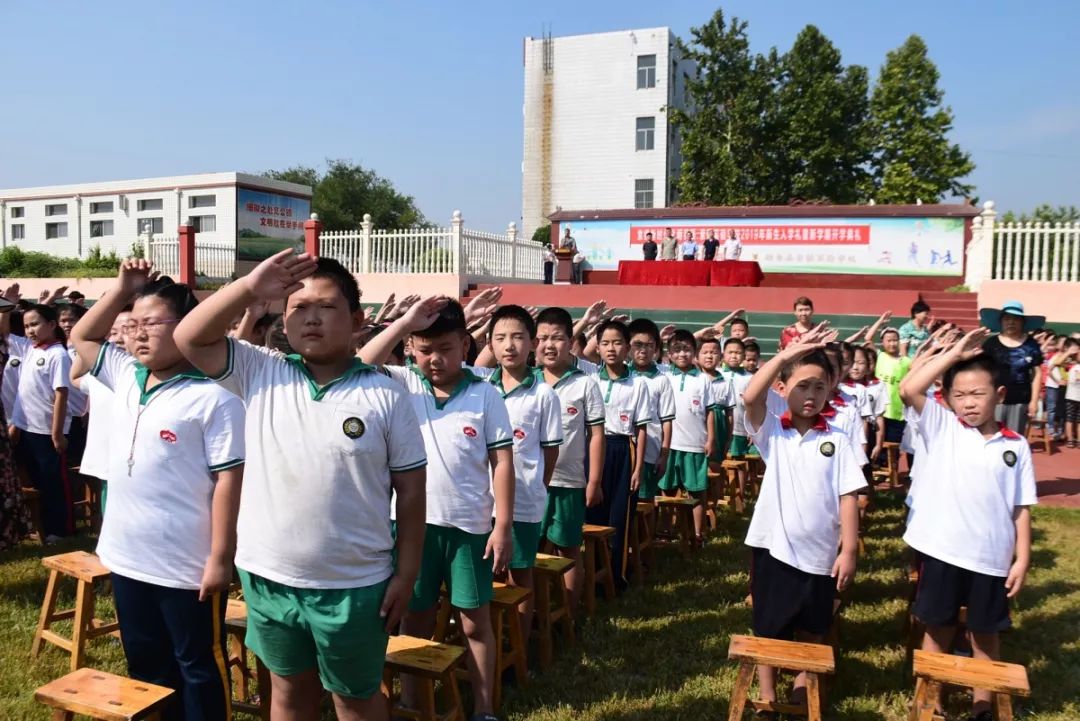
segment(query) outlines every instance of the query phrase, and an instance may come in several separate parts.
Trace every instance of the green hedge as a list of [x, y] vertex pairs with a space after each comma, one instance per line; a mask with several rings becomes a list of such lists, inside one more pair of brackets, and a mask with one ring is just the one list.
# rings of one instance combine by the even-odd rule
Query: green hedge
[[104, 255], [99, 246], [94, 246], [85, 259], [59, 257], [47, 253], [28, 251], [10, 246], [0, 251], [0, 277], [9, 278], [45, 278], [60, 277], [64, 278], [109, 277], [116, 275], [121, 259], [113, 252]]

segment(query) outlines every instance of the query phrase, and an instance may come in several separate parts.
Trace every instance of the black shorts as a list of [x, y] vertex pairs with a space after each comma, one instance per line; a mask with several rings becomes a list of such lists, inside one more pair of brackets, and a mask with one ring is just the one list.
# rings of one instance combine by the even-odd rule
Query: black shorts
[[967, 628], [976, 633], [995, 633], [1011, 628], [1005, 582], [1006, 578], [982, 574], [958, 567], [924, 554], [920, 554], [920, 572], [913, 612], [922, 623], [932, 626], [951, 626], [957, 624], [960, 606], [967, 606]]
[[1080, 401], [1065, 399], [1065, 411], [1064, 416], [1066, 421], [1070, 423], [1080, 423]]
[[752, 551], [751, 582], [751, 594], [753, 606], [753, 630], [755, 636], [784, 640], [793, 640], [795, 631], [825, 636], [831, 627], [837, 580], [829, 576], [807, 573], [772, 557], [767, 549], [754, 547]]

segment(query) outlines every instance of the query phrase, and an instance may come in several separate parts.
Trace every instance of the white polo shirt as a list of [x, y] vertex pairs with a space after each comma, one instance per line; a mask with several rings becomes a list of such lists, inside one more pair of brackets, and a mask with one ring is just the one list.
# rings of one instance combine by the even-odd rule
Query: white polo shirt
[[[81, 417], [87, 414], [89, 400], [87, 394], [73, 386], [69, 386], [67, 409], [69, 417]], [[73, 364], [76, 359], [77, 354], [73, 344], [67, 350], [70, 359]]]
[[884, 414], [888, 401], [888, 397], [887, 386], [878, 379], [872, 379], [866, 383], [865, 387], [866, 397], [866, 401], [863, 410], [863, 416], [872, 420], [875, 420]]
[[634, 375], [627, 365], [622, 376], [615, 377], [608, 374], [607, 366], [600, 366], [594, 376], [600, 388], [605, 407], [605, 434], [633, 437], [638, 427], [647, 427], [651, 419], [650, 396], [644, 378]]
[[848, 435], [854, 453], [860, 468], [869, 462], [862, 444], [866, 442], [865, 431], [860, 413], [855, 404], [854, 397], [841, 393], [828, 401], [826, 407], [822, 413], [830, 423]]
[[[71, 359], [63, 345], [58, 342], [47, 346], [32, 345], [25, 352], [20, 368], [19, 383], [10, 422], [21, 430], [38, 434], [51, 435], [53, 411], [56, 390], [70, 387]], [[67, 433], [70, 426], [70, 414], [64, 419], [63, 432]]]
[[149, 371], [112, 344], [104, 344], [91, 372], [113, 395], [110, 417], [112, 440], [108, 461], [108, 501], [96, 553], [111, 572], [144, 582], [172, 588], [198, 590], [211, 549], [212, 533], [211, 512], [216, 472], [244, 464], [244, 409], [242, 403], [196, 371], [184, 373], [146, 390]]
[[506, 406], [512, 429], [516, 483], [515, 488], [513, 521], [539, 524], [543, 519], [548, 496], [543, 477], [545, 472], [543, 448], [561, 446], [564, 439], [562, 430], [561, 409], [559, 398], [555, 391], [537, 378], [535, 370], [507, 394], [503, 388], [501, 368], [485, 369], [489, 382], [497, 389]]
[[9, 334], [7, 338], [7, 353], [8, 357], [3, 369], [2, 386], [0, 390], [5, 417], [9, 423], [12, 422], [16, 395], [18, 390], [19, 379], [24, 357], [32, 345], [25, 337]]
[[713, 381], [694, 366], [685, 372], [671, 365], [666, 378], [674, 399], [675, 415], [672, 432], [671, 450], [703, 454], [706, 452], [708, 414], [718, 405], [713, 396]]
[[903, 540], [918, 551], [955, 566], [986, 575], [1006, 577], [1012, 564], [1016, 540], [1013, 513], [1016, 508], [1037, 504], [1036, 486], [1029, 444], [1024, 437], [1004, 427], [989, 439], [985, 439], [979, 430], [966, 425], [949, 409], [935, 402], [926, 402], [920, 415], [918, 429], [926, 448], [925, 461], [920, 467], [920, 473], [932, 481], [919, 486], [915, 512], [911, 514]]
[[760, 493], [745, 541], [747, 545], [767, 549], [774, 558], [807, 573], [828, 576], [836, 559], [840, 536], [840, 497], [865, 487], [865, 481], [853, 455], [847, 435], [833, 427], [820, 415], [814, 427], [803, 436], [791, 423], [789, 413], [780, 416], [768, 411], [760, 428], [747, 427], [766, 467]]
[[460, 382], [447, 399], [436, 400], [432, 386], [416, 366], [385, 366], [386, 373], [405, 387], [420, 425], [420, 435], [427, 454], [427, 524], [456, 528], [472, 534], [487, 534], [491, 532], [494, 503], [489, 470], [489, 451], [513, 446], [513, 435], [506, 405], [494, 387], [465, 368]]
[[378, 584], [392, 575], [391, 474], [424, 467], [426, 460], [416, 418], [401, 387], [359, 360], [339, 378], [319, 387], [298, 355], [286, 356], [230, 339], [227, 368], [216, 381], [243, 400], [247, 408], [247, 460], [238, 527], [237, 567], [276, 582], [302, 588], [355, 588]]
[[701, 374], [710, 380], [712, 397], [714, 402], [722, 409], [728, 409], [734, 405], [734, 391], [730, 380], [726, 377], [721, 372], [717, 371], [715, 375], [710, 376], [702, 369]]
[[723, 245], [724, 257], [725, 260], [737, 260], [741, 257], [742, 247], [741, 241], [736, 238], [728, 238]]
[[[588, 443], [587, 427], [605, 424], [605, 409], [602, 395], [595, 379], [576, 367], [570, 367], [552, 387], [559, 398], [562, 418], [562, 430], [563, 444], [560, 448], [559, 457], [550, 483], [551, 487], [574, 488], [586, 488], [587, 480], [585, 473], [585, 461]], [[537, 372], [537, 379], [543, 383], [545, 377], [542, 370]]]
[[662, 423], [674, 420], [676, 415], [675, 400], [670, 383], [665, 374], [667, 369], [663, 370], [654, 363], [647, 370], [639, 370], [632, 368], [631, 372], [644, 380], [645, 385], [649, 392], [650, 420], [648, 425], [644, 458], [645, 463], [653, 464], [658, 461], [661, 452], [663, 436]]
[[733, 411], [732, 433], [736, 436], [747, 436], [744, 420], [745, 414], [745, 406], [742, 395], [748, 386], [753, 375], [741, 368], [731, 369], [724, 365], [720, 371], [730, 385], [731, 389], [730, 406]]
[[865, 410], [867, 402], [867, 394], [865, 385], [857, 382], [844, 382], [839, 385], [839, 390], [844, 394], [853, 398], [854, 400], [853, 404], [858, 415], [861, 419], [866, 416]]
[[113, 431], [111, 419], [112, 415], [113, 392], [92, 374], [86, 374], [80, 380], [80, 384], [86, 393], [89, 405], [94, 409], [89, 416], [86, 444], [80, 467], [81, 474], [101, 479], [107, 479], [111, 438]]

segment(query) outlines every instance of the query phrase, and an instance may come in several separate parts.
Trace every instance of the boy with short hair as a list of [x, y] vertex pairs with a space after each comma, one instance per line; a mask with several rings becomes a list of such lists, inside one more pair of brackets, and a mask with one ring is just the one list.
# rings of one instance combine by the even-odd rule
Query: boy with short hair
[[[903, 541], [921, 554], [919, 586], [912, 611], [926, 626], [922, 648], [939, 653], [950, 651], [961, 606], [967, 606], [967, 624], [974, 658], [999, 659], [999, 633], [1011, 626], [1007, 600], [1016, 597], [1024, 583], [1031, 558], [1031, 506], [1038, 502], [1029, 444], [1025, 438], [995, 421], [995, 410], [1006, 394], [999, 382], [1001, 369], [991, 356], [979, 351], [990, 332], [983, 327], [967, 333], [960, 341], [911, 372], [901, 385], [901, 397], [919, 415], [918, 428], [927, 452], [921, 467], [934, 482], [919, 485], [918, 512], [911, 515]], [[991, 692], [974, 689], [973, 717], [977, 721], [991, 721]], [[943, 397], [947, 406], [926, 397], [936, 377], [943, 376]]]
[[749, 325], [747, 320], [743, 317], [737, 317], [730, 322], [730, 337], [743, 340], [749, 336]]
[[715, 419], [713, 410], [719, 406], [712, 397], [712, 380], [695, 368], [696, 343], [692, 333], [681, 329], [676, 331], [667, 345], [672, 364], [665, 378], [669, 385], [674, 398], [675, 416], [673, 423], [671, 450], [666, 472], [659, 480], [659, 488], [669, 497], [681, 488], [700, 502], [693, 510], [696, 544], [704, 544], [705, 509], [703, 499], [708, 486], [708, 456], [715, 444]]
[[581, 595], [584, 573], [579, 562], [586, 508], [596, 506], [602, 502], [601, 480], [603, 476], [605, 452], [605, 410], [603, 397], [596, 379], [578, 368], [570, 349], [574, 323], [569, 313], [561, 308], [546, 308], [536, 318], [537, 336], [536, 359], [541, 369], [536, 378], [551, 387], [559, 397], [562, 416], [562, 444], [550, 481], [541, 535], [554, 545], [559, 555], [575, 560], [575, 564], [564, 576], [564, 582], [570, 594], [571, 608], [576, 609]]
[[708, 457], [711, 463], [719, 464], [725, 460], [731, 437], [733, 395], [731, 383], [720, 371], [723, 356], [721, 341], [716, 338], [708, 338], [700, 341], [698, 345], [697, 364], [703, 375], [710, 379], [712, 386], [712, 395], [716, 405], [713, 411], [714, 421], [714, 446]]
[[654, 322], [646, 318], [633, 320], [628, 326], [630, 337], [630, 356], [633, 362], [633, 374], [642, 378], [649, 392], [650, 413], [652, 418], [647, 428], [646, 446], [644, 450], [644, 466], [639, 493], [640, 500], [652, 502], [659, 491], [658, 482], [665, 472], [670, 449], [672, 433], [672, 422], [675, 416], [675, 403], [670, 384], [655, 361], [662, 348], [659, 329]]
[[[835, 593], [844, 590], [854, 578], [858, 535], [858, 511], [855, 493], [866, 484], [855, 460], [847, 435], [831, 426], [820, 414], [832, 391], [832, 365], [821, 349], [828, 333], [816, 327], [775, 355], [752, 377], [744, 393], [746, 426], [767, 467], [745, 542], [754, 550], [751, 583], [754, 634], [761, 637], [820, 643], [831, 626]], [[775, 668], [758, 666], [762, 699], [776, 701]], [[794, 683], [793, 698], [805, 694], [805, 674], [799, 674]], [[779, 398], [769, 389], [778, 379]]]
[[[174, 333], [177, 346], [193, 365], [244, 401], [247, 408], [245, 478], [239, 511], [236, 560], [248, 609], [248, 645], [270, 670], [274, 718], [316, 717], [324, 688], [332, 692], [338, 718], [386, 720], [387, 704], [380, 691], [388, 633], [395, 629], [408, 604], [424, 544], [425, 454], [415, 413], [399, 386], [354, 358], [352, 337], [364, 323], [356, 280], [340, 263], [323, 257], [317, 260], [289, 249], [268, 258], [250, 273], [204, 300], [181, 321]], [[231, 321], [254, 303], [285, 300], [284, 328], [296, 355], [286, 357], [225, 337]], [[396, 545], [390, 524], [393, 494], [397, 497]]]
[[744, 355], [744, 345], [742, 341], [736, 338], [730, 338], [725, 341], [723, 349], [723, 363], [720, 372], [728, 380], [732, 390], [732, 396], [730, 400], [732, 412], [732, 436], [729, 453], [734, 457], [741, 457], [746, 455], [750, 447], [747, 431], [743, 421], [745, 405], [742, 396], [752, 377], [742, 366]]
[[742, 368], [750, 374], [756, 373], [759, 368], [761, 350], [759, 344], [755, 341], [744, 341], [744, 356]]
[[452, 607], [459, 610], [467, 647], [466, 662], [475, 699], [475, 719], [493, 719], [493, 689], [496, 682], [494, 635], [489, 610], [494, 574], [502, 574], [511, 560], [515, 497], [514, 438], [507, 407], [496, 388], [463, 366], [472, 338], [468, 335], [464, 311], [459, 302], [443, 297], [420, 301], [360, 350], [364, 362], [382, 364], [397, 342], [409, 336], [414, 362], [413, 366], [387, 366], [383, 369], [409, 391], [429, 460], [427, 494], [427, 527], [421, 565], [407, 616], [402, 621], [402, 633], [429, 639], [434, 631], [441, 586], [445, 583]]

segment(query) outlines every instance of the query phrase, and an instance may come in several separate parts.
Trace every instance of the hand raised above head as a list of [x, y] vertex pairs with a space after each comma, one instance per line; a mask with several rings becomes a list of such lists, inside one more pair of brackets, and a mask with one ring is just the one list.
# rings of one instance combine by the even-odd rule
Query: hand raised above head
[[277, 253], [263, 261], [243, 279], [249, 290], [258, 299], [264, 301], [282, 300], [302, 287], [301, 281], [314, 273], [317, 267], [315, 258], [306, 253], [297, 254], [290, 248]]

